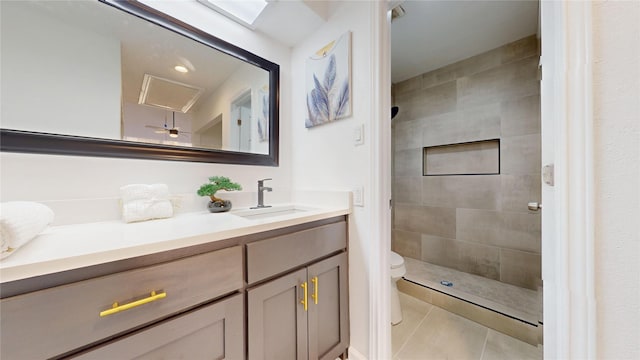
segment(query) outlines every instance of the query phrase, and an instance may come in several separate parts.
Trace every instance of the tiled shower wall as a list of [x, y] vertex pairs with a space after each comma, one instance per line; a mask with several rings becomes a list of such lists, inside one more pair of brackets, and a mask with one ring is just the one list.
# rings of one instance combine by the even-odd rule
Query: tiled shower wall
[[[394, 211], [392, 249], [402, 255], [535, 290], [540, 285], [541, 263], [540, 214], [527, 210], [527, 202], [540, 200], [540, 101], [537, 71], [539, 56], [536, 36], [531, 36], [396, 84], [393, 89], [395, 104], [401, 108], [393, 123], [394, 163], [393, 193]], [[423, 176], [423, 147], [471, 142], [489, 139], [500, 139], [500, 173], [496, 175], [463, 175]], [[456, 168], [464, 167], [465, 162], [473, 164], [478, 154], [469, 153], [455, 156], [461, 163]]]

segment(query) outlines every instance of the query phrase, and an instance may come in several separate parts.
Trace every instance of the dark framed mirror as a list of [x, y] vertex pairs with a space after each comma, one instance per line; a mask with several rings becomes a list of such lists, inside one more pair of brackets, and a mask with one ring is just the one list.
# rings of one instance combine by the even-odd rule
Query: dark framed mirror
[[2, 48], [2, 101], [0, 131], [0, 151], [7, 152], [147, 159], [271, 166], [278, 166], [279, 132], [279, 65], [200, 30], [136, 1], [98, 0], [89, 2], [62, 2], [38, 1], [1, 2]]

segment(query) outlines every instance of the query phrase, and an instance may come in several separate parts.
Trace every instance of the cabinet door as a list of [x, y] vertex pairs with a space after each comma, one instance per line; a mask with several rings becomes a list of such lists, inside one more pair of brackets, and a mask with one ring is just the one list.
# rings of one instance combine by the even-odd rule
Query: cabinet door
[[346, 350], [349, 342], [348, 325], [347, 253], [343, 253], [309, 266], [308, 273], [310, 288], [308, 319], [309, 359], [335, 359]]
[[174, 319], [166, 321], [123, 338], [93, 349], [79, 355], [76, 359], [224, 359], [244, 359], [243, 302], [243, 295], [239, 294], [232, 297], [193, 311]]
[[307, 359], [307, 315], [301, 302], [304, 297], [304, 291], [301, 285], [306, 282], [306, 269], [302, 269], [259, 286], [248, 291], [248, 357], [252, 360], [273, 359], [277, 360], [290, 359]]

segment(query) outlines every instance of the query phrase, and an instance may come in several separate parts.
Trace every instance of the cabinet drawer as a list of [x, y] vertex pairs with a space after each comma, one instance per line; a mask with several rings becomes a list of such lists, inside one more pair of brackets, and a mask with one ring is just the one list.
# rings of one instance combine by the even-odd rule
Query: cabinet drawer
[[243, 296], [239, 294], [232, 297], [190, 312], [174, 319], [163, 322], [123, 338], [83, 353], [73, 359], [85, 360], [141, 359], [242, 359], [244, 355], [244, 314]]
[[[0, 302], [0, 341], [3, 345], [0, 354], [1, 359], [25, 359], [46, 358], [58, 355], [155, 320], [236, 290], [242, 288], [242, 252], [239, 246], [143, 268], [114, 274], [4, 299]], [[124, 311], [101, 317], [100, 313], [113, 307], [116, 302], [121, 305], [148, 298], [153, 291], [159, 294], [166, 293], [166, 297]]]
[[297, 266], [305, 264], [321, 257], [346, 248], [347, 244], [347, 237], [346, 222], [339, 222], [273, 238], [247, 244], [247, 280], [249, 284], [256, 282], [286, 271]]

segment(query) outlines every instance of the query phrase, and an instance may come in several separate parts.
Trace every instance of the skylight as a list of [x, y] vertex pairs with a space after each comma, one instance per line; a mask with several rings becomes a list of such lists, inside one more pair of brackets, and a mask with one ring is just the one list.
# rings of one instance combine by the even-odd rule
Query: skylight
[[248, 27], [254, 29], [253, 24], [267, 5], [267, 0], [262, 0], [198, 0], [199, 2], [224, 15]]

